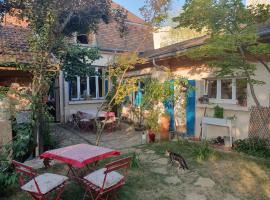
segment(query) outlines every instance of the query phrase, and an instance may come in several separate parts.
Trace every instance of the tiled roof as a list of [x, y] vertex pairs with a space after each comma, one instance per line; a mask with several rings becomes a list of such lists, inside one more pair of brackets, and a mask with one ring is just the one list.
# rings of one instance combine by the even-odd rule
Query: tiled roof
[[102, 50], [108, 50], [131, 51], [135, 51], [142, 52], [148, 50], [154, 49], [153, 35], [147, 26], [136, 24], [128, 24], [128, 32], [124, 37], [120, 38], [120, 33], [115, 22], [108, 23], [110, 24], [101, 23], [98, 30], [96, 34], [96, 39], [97, 47], [101, 49]]
[[143, 57], [148, 58], [154, 58], [163, 57], [176, 54], [177, 53], [182, 51], [186, 51], [188, 49], [192, 48], [197, 47], [205, 43], [205, 42], [208, 37], [207, 36], [203, 36], [201, 37], [200, 37], [188, 40], [174, 44], [161, 48], [153, 50], [147, 51], [146, 51], [140, 55]]
[[102, 23], [99, 26], [99, 28], [95, 37], [98, 49], [99, 48], [102, 50], [108, 50], [131, 51], [137, 51], [141, 52], [154, 49], [153, 33], [150, 31], [149, 27], [145, 25], [145, 21], [119, 5], [115, 3], [112, 3], [112, 7], [115, 8], [125, 9], [127, 13], [127, 19], [128, 33], [124, 37], [120, 37], [120, 33], [117, 27], [116, 22], [112, 22], [108, 24]]
[[29, 31], [25, 28], [19, 26], [3, 25], [4, 26], [0, 26], [0, 64], [7, 63], [23, 63], [27, 64], [32, 62], [32, 56], [30, 52], [29, 51], [27, 39], [29, 34]]

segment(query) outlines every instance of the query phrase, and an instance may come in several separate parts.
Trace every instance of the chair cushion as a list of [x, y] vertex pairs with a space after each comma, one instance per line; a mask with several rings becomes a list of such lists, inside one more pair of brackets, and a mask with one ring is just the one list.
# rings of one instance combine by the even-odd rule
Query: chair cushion
[[[62, 183], [68, 179], [67, 177], [60, 175], [48, 173], [45, 173], [36, 177], [35, 178], [35, 179], [39, 187], [42, 194], [45, 194], [62, 184]], [[30, 192], [38, 193], [38, 191], [34, 181], [34, 179], [33, 179], [21, 187], [22, 190]]]
[[[95, 185], [101, 188], [103, 184], [105, 175], [104, 172], [106, 169], [107, 168], [102, 168], [84, 177], [84, 179], [85, 179]], [[106, 179], [106, 181], [104, 185], [104, 189], [106, 189], [115, 185], [125, 177], [119, 173], [115, 171], [111, 171], [113, 172], [108, 173]]]

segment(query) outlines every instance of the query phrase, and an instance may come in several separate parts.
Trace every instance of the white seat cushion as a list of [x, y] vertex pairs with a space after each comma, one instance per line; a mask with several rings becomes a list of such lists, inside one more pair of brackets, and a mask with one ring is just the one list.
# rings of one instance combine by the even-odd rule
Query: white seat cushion
[[[95, 185], [101, 188], [103, 184], [105, 175], [104, 172], [106, 169], [107, 168], [102, 168], [84, 177], [84, 179], [85, 179]], [[109, 173], [108, 172], [106, 179], [106, 181], [104, 185], [104, 189], [114, 186], [116, 184], [124, 178], [125, 177], [117, 172], [113, 171]]]
[[[48, 173], [44, 173], [44, 174], [37, 176], [35, 179], [39, 187], [42, 194], [46, 194], [47, 193], [61, 184], [68, 179], [67, 177], [60, 175]], [[37, 188], [33, 179], [21, 187], [21, 189], [26, 191], [31, 192], [38, 193], [38, 192]]]

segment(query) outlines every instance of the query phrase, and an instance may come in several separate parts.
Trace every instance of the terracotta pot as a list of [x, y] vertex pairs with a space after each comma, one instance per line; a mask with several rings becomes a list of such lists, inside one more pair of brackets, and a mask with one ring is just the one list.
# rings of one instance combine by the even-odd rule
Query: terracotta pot
[[148, 133], [149, 144], [150, 143], [154, 143], [155, 141], [155, 133], [149, 130]]
[[168, 140], [169, 138], [169, 133], [170, 121], [170, 117], [166, 115], [162, 115], [160, 119], [160, 139], [163, 140]]

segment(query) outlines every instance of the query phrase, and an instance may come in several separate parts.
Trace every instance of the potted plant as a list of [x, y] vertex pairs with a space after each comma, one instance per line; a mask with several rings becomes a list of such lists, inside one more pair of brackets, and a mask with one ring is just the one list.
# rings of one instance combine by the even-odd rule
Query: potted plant
[[159, 115], [157, 111], [152, 111], [148, 113], [146, 118], [145, 119], [145, 124], [148, 131], [148, 138], [150, 143], [155, 142], [156, 136], [157, 132], [158, 134], [159, 128], [159, 122], [158, 124]]

